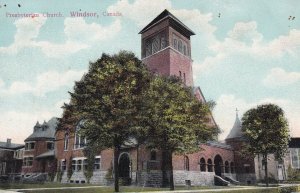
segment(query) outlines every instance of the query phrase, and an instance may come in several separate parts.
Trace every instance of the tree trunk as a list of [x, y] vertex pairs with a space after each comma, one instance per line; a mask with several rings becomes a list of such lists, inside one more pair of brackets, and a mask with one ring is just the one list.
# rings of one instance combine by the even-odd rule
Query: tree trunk
[[161, 167], [162, 171], [162, 185], [163, 187], [167, 187], [169, 183], [168, 182], [167, 170], [168, 166], [167, 168], [168, 162], [168, 156], [166, 151], [164, 150], [162, 150], [162, 163]]
[[136, 185], [138, 185], [138, 181], [139, 169], [139, 143], [137, 146], [137, 159], [136, 172]]
[[115, 192], [119, 192], [119, 173], [118, 162], [119, 155], [120, 151], [119, 153], [119, 148], [120, 147], [116, 146], [114, 148], [114, 182]]
[[172, 156], [172, 153], [169, 153], [169, 160], [170, 164], [169, 162], [170, 166], [170, 190], [174, 190], [175, 189], [174, 185], [173, 172]]
[[265, 177], [266, 185], [268, 188], [269, 184], [268, 169], [268, 160], [267, 155], [264, 155], [264, 158], [265, 162], [264, 160], [265, 166]]

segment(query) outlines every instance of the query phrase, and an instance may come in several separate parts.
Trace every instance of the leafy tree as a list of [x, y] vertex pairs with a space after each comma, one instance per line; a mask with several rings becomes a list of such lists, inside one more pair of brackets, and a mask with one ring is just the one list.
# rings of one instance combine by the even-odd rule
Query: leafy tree
[[90, 64], [88, 73], [84, 75], [82, 79], [75, 83], [74, 92], [70, 92], [71, 98], [70, 103], [64, 105], [65, 111], [64, 116], [60, 121], [60, 127], [69, 129], [75, 125], [78, 120], [84, 120], [80, 133], [88, 139], [89, 143], [100, 149], [105, 149], [112, 148], [114, 151], [114, 167], [115, 191], [119, 192], [119, 182], [118, 159], [121, 146], [138, 132], [134, 131], [139, 128], [141, 117], [142, 108], [146, 92], [149, 87], [150, 75], [147, 69], [133, 53], [122, 51], [117, 54], [112, 56], [105, 54], [95, 62]]
[[266, 185], [269, 186], [268, 177], [268, 154], [274, 154], [277, 159], [282, 159], [287, 150], [289, 138], [289, 133], [288, 124], [287, 120], [284, 115], [284, 111], [278, 106], [273, 104], [263, 104], [265, 105], [260, 105], [255, 108], [248, 110], [244, 115], [242, 119], [242, 130], [247, 143], [246, 147], [246, 151], [254, 155], [259, 155], [259, 154], [263, 156], [263, 160], [265, 167], [265, 177]]
[[84, 174], [87, 180], [87, 183], [90, 183], [90, 180], [93, 175], [95, 161], [95, 157], [98, 151], [99, 152], [100, 152], [99, 149], [92, 144], [88, 144], [86, 148], [83, 151], [84, 154], [87, 159], [85, 165], [86, 163], [86, 167], [84, 169]]
[[164, 77], [156, 76], [151, 83], [147, 101], [151, 102], [151, 113], [148, 115], [149, 117], [151, 127], [148, 131], [148, 137], [147, 141], [151, 146], [162, 150], [163, 158], [162, 163], [163, 179], [166, 179], [166, 171], [170, 170], [170, 189], [174, 190], [172, 155], [174, 153], [184, 154], [199, 151], [199, 147], [200, 143], [212, 139], [220, 131], [215, 127], [209, 124], [210, 112], [210, 108], [212, 105], [199, 102], [194, 96], [191, 88], [183, 86], [181, 80], [175, 77]]

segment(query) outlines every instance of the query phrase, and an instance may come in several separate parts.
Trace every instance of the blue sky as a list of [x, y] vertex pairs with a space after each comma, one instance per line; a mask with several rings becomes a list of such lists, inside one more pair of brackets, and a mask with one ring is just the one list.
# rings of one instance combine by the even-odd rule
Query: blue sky
[[[140, 36], [138, 32], [156, 16], [166, 8], [170, 11], [197, 34], [191, 38], [192, 44], [192, 51], [194, 79], [195, 84], [200, 86], [207, 100], [213, 100], [217, 104], [213, 112], [216, 122], [223, 131], [219, 139], [224, 139], [233, 125], [235, 117], [235, 109], [238, 108], [240, 117], [246, 110], [259, 104], [271, 102], [283, 107], [289, 122], [292, 136], [300, 136], [300, 19], [300, 14], [297, 10], [300, 6], [300, 1], [296, 0], [269, 1], [265, 0], [241, 1], [195, 0], [184, 1], [174, 0], [150, 0], [86, 1], [80, 0], [71, 2], [66, 0], [48, 1], [0, 0], [0, 134], [1, 141], [11, 138], [16, 142], [22, 142], [32, 131], [36, 121], [42, 122], [54, 116], [61, 116], [62, 112], [61, 107], [64, 102], [68, 102], [69, 98], [67, 91], [71, 91], [75, 80], [79, 80], [88, 67], [89, 61], [95, 61], [103, 52], [110, 53], [115, 53], [122, 49], [130, 50], [140, 57]], [[89, 12], [96, 12], [98, 17], [84, 17], [71, 18], [69, 13], [74, 11]], [[17, 18], [9, 15], [9, 14], [39, 13], [41, 17]], [[61, 13], [63, 17], [42, 17], [43, 13]], [[106, 13], [121, 13], [122, 16], [106, 16]]]

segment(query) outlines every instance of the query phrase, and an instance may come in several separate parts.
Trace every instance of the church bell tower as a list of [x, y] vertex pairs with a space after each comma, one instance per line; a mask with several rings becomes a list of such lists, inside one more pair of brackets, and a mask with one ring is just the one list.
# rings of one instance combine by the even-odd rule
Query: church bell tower
[[168, 76], [174, 75], [180, 77], [186, 86], [193, 86], [192, 62], [191, 55], [191, 49], [190, 36], [195, 35], [195, 33], [191, 30], [178, 19], [167, 10], [165, 10], [160, 14], [138, 33], [141, 34], [141, 56], [143, 63], [147, 65], [149, 69], [155, 73]]

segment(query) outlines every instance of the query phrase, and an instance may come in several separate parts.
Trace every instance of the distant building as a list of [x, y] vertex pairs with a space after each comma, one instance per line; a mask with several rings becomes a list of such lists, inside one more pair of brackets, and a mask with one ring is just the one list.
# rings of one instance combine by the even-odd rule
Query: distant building
[[24, 145], [22, 144], [18, 144], [12, 143], [11, 139], [7, 139], [7, 141], [5, 142], [0, 142], [0, 177], [3, 177], [7, 178], [16, 176], [21, 174], [22, 164]]
[[[268, 155], [268, 168], [269, 178], [275, 180], [281, 181], [286, 180], [289, 178], [288, 174], [288, 170], [300, 170], [300, 138], [291, 138], [289, 142], [289, 146], [288, 151], [283, 159], [279, 161], [275, 159], [274, 155], [272, 154]], [[255, 157], [256, 175], [257, 180], [264, 180], [265, 176], [265, 166], [262, 161], [262, 156], [259, 156], [259, 155]]]
[[22, 174], [25, 177], [36, 176], [40, 174], [48, 174], [52, 170], [56, 171], [56, 165], [54, 149], [55, 133], [56, 128], [57, 124], [57, 118], [53, 118], [46, 122], [42, 124], [37, 122], [33, 129], [33, 133], [25, 139], [25, 148], [23, 161]]

